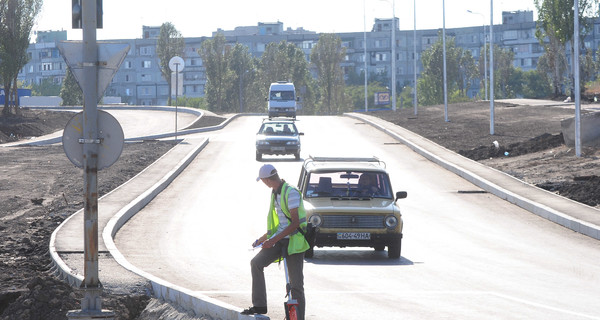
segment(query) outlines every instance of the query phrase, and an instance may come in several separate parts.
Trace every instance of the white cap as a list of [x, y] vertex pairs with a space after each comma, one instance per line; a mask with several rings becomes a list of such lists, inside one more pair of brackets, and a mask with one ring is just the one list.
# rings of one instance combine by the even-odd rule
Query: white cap
[[268, 178], [278, 173], [277, 172], [276, 168], [273, 165], [269, 164], [264, 164], [259, 170], [259, 174], [256, 180], [257, 181], [264, 178]]

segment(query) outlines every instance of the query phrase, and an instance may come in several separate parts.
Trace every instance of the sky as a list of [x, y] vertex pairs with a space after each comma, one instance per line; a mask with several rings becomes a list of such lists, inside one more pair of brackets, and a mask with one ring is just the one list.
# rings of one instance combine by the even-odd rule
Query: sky
[[[401, 30], [414, 30], [413, 0], [209, 0], [103, 0], [103, 29], [97, 29], [97, 40], [137, 39], [142, 37], [142, 26], [159, 26], [166, 22], [171, 22], [183, 37], [194, 37], [211, 36], [216, 29], [231, 30], [238, 26], [255, 26], [260, 22], [282, 22], [284, 29], [296, 29], [301, 28], [319, 33], [338, 33], [371, 31], [375, 18], [388, 19], [394, 14], [399, 18]], [[490, 5], [493, 1], [494, 14], [493, 18], [494, 24], [501, 24], [501, 11], [533, 10], [536, 19], [534, 0], [416, 0], [416, 29], [435, 29], [443, 27], [443, 7], [445, 7], [445, 28], [490, 25]], [[71, 29], [71, 0], [45, 0], [33, 31], [67, 30], [67, 40], [81, 40], [82, 34], [81, 29]]]

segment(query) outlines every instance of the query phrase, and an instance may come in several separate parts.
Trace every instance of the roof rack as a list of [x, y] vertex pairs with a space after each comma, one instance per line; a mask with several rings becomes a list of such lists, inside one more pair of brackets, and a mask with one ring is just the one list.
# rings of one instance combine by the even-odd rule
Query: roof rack
[[381, 160], [375, 156], [369, 157], [331, 157], [315, 156], [309, 155], [309, 157], [305, 160], [305, 164], [311, 162], [317, 161], [322, 162], [376, 162], [381, 164], [385, 168], [386, 166], [385, 162]]

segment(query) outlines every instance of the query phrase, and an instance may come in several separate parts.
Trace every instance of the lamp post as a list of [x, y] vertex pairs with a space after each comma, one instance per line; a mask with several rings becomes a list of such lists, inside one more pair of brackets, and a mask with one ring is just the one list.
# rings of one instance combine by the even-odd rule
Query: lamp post
[[395, 10], [395, 0], [393, 0], [392, 3], [392, 13], [393, 11], [392, 20], [392, 46], [391, 50], [392, 54], [392, 67], [391, 65], [392, 71], [392, 110], [396, 112], [396, 83], [395, 52], [395, 31], [396, 27]]
[[363, 33], [364, 39], [363, 39], [364, 61], [364, 104], [365, 112], [368, 112], [368, 83], [367, 76], [368, 78], [367, 65], [367, 46], [366, 25], [366, 0], [363, 0], [363, 10], [364, 14], [363, 21], [364, 35]]
[[484, 84], [485, 88], [484, 95], [484, 100], [488, 100], [488, 94], [487, 73], [487, 39], [486, 30], [485, 17], [483, 14], [469, 10], [467, 10], [468, 13], [480, 15], [482, 18], [484, 22], [483, 23], [483, 37], [484, 59]]
[[417, 99], [417, 54], [416, 45], [417, 41], [416, 32], [416, 0], [413, 0], [414, 27], [413, 32], [413, 50], [414, 72], [414, 95], [413, 99], [414, 109], [414, 114], [417, 115], [417, 108], [418, 104]]

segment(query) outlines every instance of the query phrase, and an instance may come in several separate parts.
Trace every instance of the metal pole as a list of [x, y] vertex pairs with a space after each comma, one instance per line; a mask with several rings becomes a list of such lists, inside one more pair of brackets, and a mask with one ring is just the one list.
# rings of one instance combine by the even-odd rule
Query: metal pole
[[175, 94], [176, 92], [175, 101], [175, 111], [176, 109], [175, 116], [175, 140], [177, 140], [177, 124], [178, 106], [178, 100], [177, 102], [178, 96], [178, 84], [179, 70], [178, 72], [179, 63], [175, 63], [176, 70], [175, 74], [176, 80], [176, 87]]
[[365, 112], [369, 111], [368, 110], [368, 85], [367, 58], [367, 45], [366, 24], [366, 6], [365, 4], [366, 0], [363, 0], [363, 7], [364, 17], [363, 21], [364, 33], [364, 40], [363, 44], [364, 48], [364, 100]]
[[485, 99], [488, 99], [488, 90], [487, 71], [487, 37], [485, 29], [485, 18], [484, 21], [483, 29], [484, 43], [484, 75]]
[[392, 21], [392, 76], [392, 110], [396, 112], [396, 83], [395, 52], [395, 32], [396, 28], [395, 11], [395, 0], [393, 0], [392, 3], [393, 18]]
[[443, 78], [444, 100], [444, 107], [445, 121], [447, 122], [449, 121], [448, 116], [448, 111], [447, 90], [447, 77], [446, 56], [446, 44], [445, 23], [445, 0], [443, 0]]
[[493, 42], [493, 0], [490, 0], [490, 135], [494, 135], [494, 72], [493, 67], [494, 63], [493, 56], [494, 49]]
[[579, 0], [574, 0], [574, 51], [573, 62], [575, 89], [575, 112], [576, 110], [575, 119], [575, 138], [576, 156], [581, 158], [581, 129], [580, 106], [580, 81], [579, 58]]
[[84, 292], [84, 296], [81, 301], [81, 311], [69, 311], [66, 316], [70, 319], [92, 319], [91, 314], [97, 315], [97, 319], [112, 319], [115, 314], [109, 311], [103, 311], [101, 299], [102, 287], [99, 280], [98, 249], [98, 196], [97, 183], [98, 161], [98, 147], [99, 143], [97, 101], [98, 101], [97, 80], [98, 53], [96, 40], [97, 14], [96, 0], [82, 0], [82, 4], [83, 76], [83, 83], [82, 87], [84, 100], [83, 109], [83, 158], [84, 180], [84, 278], [80, 286]]
[[413, 41], [413, 46], [414, 52], [413, 50], [414, 70], [414, 89], [413, 94], [414, 114], [417, 115], [417, 108], [418, 104], [417, 97], [417, 49], [416, 41], [417, 43], [416, 28], [416, 0], [413, 0], [413, 7], [414, 21], [413, 36], [414, 40]]

